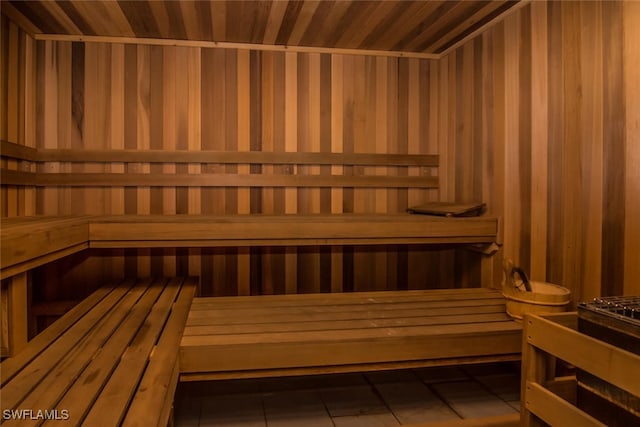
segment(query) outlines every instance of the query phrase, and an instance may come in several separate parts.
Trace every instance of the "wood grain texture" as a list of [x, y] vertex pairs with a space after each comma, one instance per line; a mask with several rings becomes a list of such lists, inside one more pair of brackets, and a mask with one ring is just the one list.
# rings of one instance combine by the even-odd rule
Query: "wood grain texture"
[[[457, 198], [473, 193], [476, 180], [467, 180], [471, 167], [482, 167], [482, 195], [491, 212], [504, 218], [505, 232], [504, 255], [528, 269], [533, 277], [563, 285], [572, 291], [574, 301], [586, 300], [598, 295], [638, 293], [637, 282], [634, 278], [639, 259], [634, 246], [639, 239], [636, 217], [638, 187], [637, 168], [628, 169], [637, 155], [637, 144], [631, 142], [637, 131], [636, 81], [630, 77], [638, 57], [638, 31], [631, 23], [636, 7], [633, 2], [532, 2], [440, 60], [440, 79], [450, 96], [440, 99], [440, 108], [449, 112], [449, 119], [440, 119], [441, 163], [441, 192], [454, 188]], [[487, 155], [467, 161], [457, 152], [460, 141], [465, 141], [467, 128], [492, 137], [483, 139], [481, 151]], [[479, 116], [457, 106], [480, 99], [483, 114]], [[472, 58], [479, 42], [482, 61], [477, 62]], [[478, 76], [483, 76], [483, 84], [476, 84]]]
[[157, 38], [223, 43], [260, 44], [276, 47], [314, 47], [426, 53], [439, 53], [515, 6], [517, 2], [493, 1], [450, 1], [445, 3], [414, 1], [387, 1], [382, 4], [370, 0], [323, 2], [315, 0], [300, 2], [260, 1], [239, 2], [231, 1], [197, 2], [189, 1], [123, 1], [115, 2], [100, 0], [92, 2], [73, 1], [59, 5], [45, 1], [34, 1], [27, 4], [17, 1], [8, 2], [11, 15], [31, 32], [64, 35]]
[[[379, 180], [438, 175], [439, 189], [365, 189], [332, 186], [328, 193], [318, 187], [302, 190], [289, 186], [274, 189], [220, 188], [169, 186], [159, 190], [127, 189], [119, 184], [89, 195], [85, 188], [47, 187], [33, 191], [33, 196], [2, 186], [3, 216], [20, 213], [20, 201], [35, 197], [35, 213], [60, 214], [97, 209], [109, 213], [148, 213], [162, 204], [162, 213], [249, 213], [253, 194], [260, 194], [259, 211], [294, 214], [301, 209], [328, 212], [397, 213], [423, 196], [427, 201], [482, 197], [493, 215], [505, 217], [504, 255], [529, 268], [533, 277], [570, 287], [577, 301], [600, 294], [637, 293], [638, 189], [637, 164], [637, 87], [634, 76], [638, 56], [635, 3], [595, 2], [532, 2], [437, 61], [400, 58], [292, 52], [251, 52], [247, 50], [176, 46], [138, 47], [134, 45], [48, 41], [26, 42], [24, 58], [11, 52], [22, 49], [18, 30], [3, 25], [2, 55], [16, 57], [35, 82], [31, 109], [35, 122], [32, 146], [44, 149], [71, 149], [87, 156], [99, 154], [86, 132], [93, 132], [113, 157], [128, 155], [116, 150], [147, 148], [170, 150], [158, 158], [166, 176], [233, 174], [260, 175], [247, 164], [229, 164], [210, 152], [263, 156], [262, 174], [268, 179], [318, 173], [321, 179], [370, 173]], [[313, 29], [316, 17], [345, 30], [343, 37], [323, 30], [317, 33], [327, 44], [357, 41], [357, 45], [420, 43], [392, 35], [393, 16], [402, 16], [412, 5], [362, 4], [372, 19], [365, 24], [342, 26], [357, 14], [347, 5], [317, 6], [308, 25]], [[272, 8], [267, 13], [251, 10], [249, 19], [267, 19], [272, 23], [251, 37], [275, 40], [292, 37], [308, 42], [312, 35], [295, 28], [299, 6]], [[426, 264], [438, 266], [439, 281], [450, 285], [474, 282], [478, 260], [448, 251], [427, 254]], [[425, 273], [407, 274], [423, 255], [408, 256], [403, 247], [392, 247], [381, 271], [393, 289], [427, 282]], [[336, 290], [353, 286], [354, 271], [360, 285], [367, 286], [359, 258], [383, 260], [337, 247], [331, 249], [331, 273]], [[196, 276], [205, 271], [205, 283], [216, 277], [216, 289], [236, 290], [239, 263], [234, 250], [218, 252], [215, 267], [192, 265]], [[439, 155], [439, 169], [423, 171], [374, 156], [374, 164], [331, 163], [339, 156], [359, 158], [363, 155]], [[108, 173], [137, 172], [154, 178], [149, 157], [114, 157]], [[239, 17], [234, 5], [213, 3], [210, 26], [204, 21], [195, 27], [222, 38], [236, 30], [214, 21], [221, 11]], [[41, 167], [53, 173], [86, 173], [92, 162], [74, 164], [68, 157], [52, 159]], [[298, 262], [295, 248], [283, 251], [286, 290], [295, 292]], [[151, 9], [164, 37], [169, 36], [170, 17], [152, 2]], [[327, 164], [296, 164], [286, 159], [289, 152], [303, 158], [301, 147]], [[199, 169], [166, 160], [173, 153], [194, 159], [201, 153], [205, 157]], [[109, 69], [109, 83], [86, 84], [99, 66]], [[266, 289], [276, 285], [276, 264], [261, 270]], [[2, 66], [4, 86], [17, 74]], [[21, 171], [21, 164], [4, 159], [3, 168]], [[87, 128], [89, 122], [104, 127], [107, 137]], [[104, 96], [108, 106], [85, 105]], [[455, 267], [472, 274], [466, 277], [453, 275]], [[176, 266], [185, 262], [185, 254], [176, 257]], [[366, 33], [377, 26], [378, 38]], [[9, 132], [8, 114], [1, 123]], [[184, 18], [193, 21], [193, 12], [188, 10]], [[453, 5], [445, 6], [453, 14], [459, 13]], [[1, 102], [9, 103], [5, 90]], [[150, 97], [163, 105], [159, 110]]]
[[[486, 358], [501, 357], [520, 351], [521, 327], [504, 314], [504, 299], [498, 291], [486, 289], [457, 289], [441, 291], [362, 292], [358, 293], [267, 296], [247, 298], [233, 298], [233, 309], [229, 305], [230, 299], [202, 298], [194, 299], [180, 345], [181, 374], [232, 374], [244, 371], [243, 376], [261, 376], [271, 369], [282, 371], [293, 368], [309, 373], [344, 369], [346, 365], [374, 366], [390, 362], [399, 364], [403, 362], [428, 363], [434, 358], [446, 363], [459, 358]], [[252, 347], [260, 347], [260, 352], [253, 351]], [[229, 328], [237, 332], [229, 335]]]
[[[0, 63], [0, 140], [13, 143], [18, 152], [35, 148], [35, 130], [34, 123], [36, 111], [36, 95], [34, 91], [36, 74], [35, 57], [35, 41], [27, 33], [2, 14], [1, 18]], [[33, 187], [28, 186], [21, 188], [11, 185], [3, 185], [0, 191], [0, 217], [11, 217], [35, 214], [36, 196]], [[2, 168], [18, 172], [35, 172], [37, 166], [28, 158], [24, 160], [3, 160]]]
[[[437, 129], [437, 114], [427, 108], [437, 92], [439, 70], [435, 61], [361, 56], [184, 47], [41, 41], [36, 88], [42, 99], [36, 136], [42, 140], [42, 170], [53, 173], [37, 192], [41, 213], [60, 214], [87, 211], [94, 213], [154, 214], [333, 213], [357, 212], [386, 214], [404, 212], [410, 203], [436, 199], [439, 182], [437, 143], [427, 143], [425, 129]], [[409, 274], [406, 253], [395, 260], [396, 247], [344, 257], [340, 246], [323, 250], [286, 248], [272, 253], [247, 249], [136, 251], [126, 248], [126, 260], [113, 253], [104, 261], [116, 267], [111, 274], [190, 274], [203, 277], [207, 294], [298, 292], [308, 283], [308, 291], [341, 291], [348, 271], [365, 271], [373, 259], [380, 269], [374, 275], [357, 273], [355, 289], [411, 287], [427, 287], [429, 273]], [[455, 286], [452, 264], [438, 270], [444, 286]], [[424, 255], [436, 265], [439, 253], [415, 252], [413, 266]], [[432, 79], [421, 79], [420, 71], [431, 71]], [[84, 76], [81, 84], [71, 78], [76, 74]], [[422, 87], [418, 92], [410, 90], [410, 83]]]

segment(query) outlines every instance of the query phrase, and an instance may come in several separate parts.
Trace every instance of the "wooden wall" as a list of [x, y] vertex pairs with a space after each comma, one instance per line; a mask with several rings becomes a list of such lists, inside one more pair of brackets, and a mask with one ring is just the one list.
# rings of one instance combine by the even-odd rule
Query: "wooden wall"
[[[438, 137], [440, 70], [437, 61], [334, 54], [292, 53], [188, 47], [38, 41], [36, 46], [37, 82], [36, 142], [40, 149], [151, 149], [195, 151], [206, 150], [275, 152], [436, 154], [446, 149]], [[203, 293], [212, 295], [476, 286], [480, 283], [478, 255], [423, 247], [362, 247], [128, 250], [94, 254], [88, 259], [69, 259], [43, 270], [40, 277], [65, 277], [64, 282], [82, 283], [86, 278], [187, 274], [202, 276]], [[37, 190], [37, 214], [140, 214], [377, 213], [404, 212], [408, 206], [440, 198], [439, 189], [320, 187], [298, 188], [160, 187], [54, 187]], [[447, 164], [439, 168], [367, 166], [325, 166], [114, 163], [46, 163], [51, 172], [110, 172], [206, 174], [215, 180], [218, 173], [327, 175], [428, 176], [449, 171]], [[458, 268], [462, 262], [470, 268]]]
[[[33, 88], [35, 87], [35, 65], [33, 61], [33, 53], [35, 46], [35, 41], [21, 29], [1, 14], [0, 28], [0, 139], [29, 147], [35, 147], [35, 129], [33, 122], [35, 115], [35, 108]], [[29, 215], [35, 215], [36, 201], [34, 188], [3, 185], [0, 190], [0, 217], [9, 217]], [[32, 171], [34, 166], [26, 162], [3, 159], [1, 167], [12, 170]]]
[[[640, 66], [640, 5], [635, 2], [533, 2], [438, 61], [301, 53], [283, 53], [134, 45], [32, 41], [12, 25], [2, 25], [2, 70], [2, 138], [40, 148], [162, 148], [176, 150], [222, 149], [227, 150], [403, 153], [439, 153], [440, 190], [233, 188], [51, 188], [24, 197], [2, 188], [2, 215], [84, 213], [396, 212], [422, 200], [484, 199], [493, 213], [504, 217], [504, 254], [529, 270], [535, 280], [545, 279], [571, 288], [576, 302], [601, 294], [638, 294], [640, 270], [640, 143], [640, 89], [636, 71]], [[480, 273], [476, 260], [467, 253], [403, 248], [340, 248], [316, 248], [181, 250], [127, 252], [91, 253], [56, 267], [60, 276], [105, 278], [127, 274], [199, 274], [212, 294], [450, 286], [467, 286], [476, 283]], [[232, 172], [278, 174], [276, 167], [165, 164], [86, 164], [47, 164], [54, 170], [156, 171], [201, 173]], [[35, 86], [20, 84], [16, 93], [7, 82], [19, 80], [23, 70], [33, 70]], [[373, 174], [421, 174], [425, 171], [378, 168]], [[30, 66], [28, 54], [17, 62], [5, 60], [31, 51], [37, 67]], [[314, 174], [345, 172], [332, 168], [312, 166]], [[35, 116], [35, 126], [23, 126], [21, 116]], [[21, 209], [20, 198], [34, 201]], [[18, 113], [6, 110], [17, 101]]]
[[638, 2], [534, 2], [442, 59], [439, 65], [443, 82], [441, 136], [448, 141], [449, 152], [440, 152], [442, 161], [456, 166], [442, 180], [450, 185], [443, 195], [483, 197], [494, 213], [504, 217], [504, 254], [523, 266], [536, 279], [558, 283], [572, 289], [574, 301], [586, 300], [598, 295], [640, 294], [640, 155], [640, 7]]

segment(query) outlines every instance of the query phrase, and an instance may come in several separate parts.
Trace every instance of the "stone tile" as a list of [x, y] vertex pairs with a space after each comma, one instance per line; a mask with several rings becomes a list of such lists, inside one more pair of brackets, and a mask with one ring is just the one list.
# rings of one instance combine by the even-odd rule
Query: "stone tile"
[[200, 426], [233, 427], [265, 427], [266, 423], [260, 395], [235, 395], [231, 396], [213, 396], [202, 398], [202, 409], [201, 413]]
[[291, 392], [281, 392], [264, 394], [263, 399], [264, 409], [268, 427], [333, 427], [333, 423], [318, 393], [311, 391], [295, 391]]
[[391, 413], [387, 412], [385, 413], [354, 416], [334, 417], [333, 420], [335, 427], [393, 427], [401, 425]]
[[320, 393], [323, 400], [329, 413], [332, 417], [345, 416], [354, 416], [366, 414], [374, 414], [388, 412], [388, 410], [384, 403], [375, 392], [371, 386], [367, 385], [366, 386], [346, 387], [335, 388], [322, 390]]
[[408, 424], [441, 421], [459, 419], [455, 412], [443, 402], [423, 383], [417, 380], [412, 382], [388, 383], [376, 384], [375, 386], [394, 415], [403, 424]]
[[489, 392], [482, 386], [478, 383], [474, 381], [458, 381], [460, 382], [440, 383], [431, 385], [437, 394], [457, 413], [463, 418], [477, 418], [509, 414], [515, 412], [514, 408], [495, 395]]

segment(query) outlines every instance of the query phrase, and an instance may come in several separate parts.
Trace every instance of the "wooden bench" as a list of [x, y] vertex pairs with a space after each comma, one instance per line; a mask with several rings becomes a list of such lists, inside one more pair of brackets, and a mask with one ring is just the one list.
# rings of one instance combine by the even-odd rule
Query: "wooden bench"
[[3, 219], [0, 231], [1, 268], [0, 275], [4, 279], [87, 248], [170, 247], [261, 246], [380, 244], [489, 244], [499, 241], [499, 218], [488, 216], [461, 218], [449, 218], [402, 214], [348, 214], [272, 215], [152, 215], [21, 217]]
[[100, 288], [31, 341], [17, 356], [6, 360], [0, 365], [3, 417], [15, 410], [14, 417], [27, 415], [27, 420], [6, 420], [6, 425], [34, 423], [33, 418], [45, 416], [41, 411], [49, 411], [47, 416], [55, 416], [72, 425], [167, 425], [178, 380], [178, 347], [191, 302], [197, 286], [197, 279], [172, 279], [125, 281], [115, 286]]
[[504, 298], [496, 290], [477, 288], [471, 289], [292, 295], [270, 296], [194, 298], [180, 346], [181, 381], [344, 372], [494, 361], [518, 360], [521, 352], [521, 326], [506, 315]]

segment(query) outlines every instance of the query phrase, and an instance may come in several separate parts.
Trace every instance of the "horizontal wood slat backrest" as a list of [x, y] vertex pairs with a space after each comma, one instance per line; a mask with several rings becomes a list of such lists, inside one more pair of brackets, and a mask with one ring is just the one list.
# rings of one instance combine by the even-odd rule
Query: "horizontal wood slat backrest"
[[[21, 146], [7, 141], [1, 141], [2, 156], [18, 161], [17, 170], [2, 169], [2, 185], [49, 187], [50, 186], [159, 186], [174, 187], [178, 186], [215, 187], [357, 187], [380, 188], [438, 188], [438, 178], [431, 175], [431, 168], [438, 167], [438, 155], [426, 155], [358, 153], [266, 152], [198, 151], [128, 150], [86, 150], [52, 149], [38, 150]], [[418, 170], [418, 176], [388, 176], [372, 174], [354, 174], [350, 171], [345, 171], [341, 174], [322, 175], [304, 173], [297, 165], [360, 166], [410, 168]], [[125, 163], [126, 173], [83, 172], [51, 173], [50, 162], [67, 162], [75, 164], [102, 163]], [[278, 174], [264, 174], [260, 171], [241, 174], [221, 173], [223, 165], [285, 165]], [[164, 170], [142, 173], [143, 164], [194, 164], [201, 167], [201, 173], [165, 173]], [[37, 163], [35, 173], [31, 163]]]

